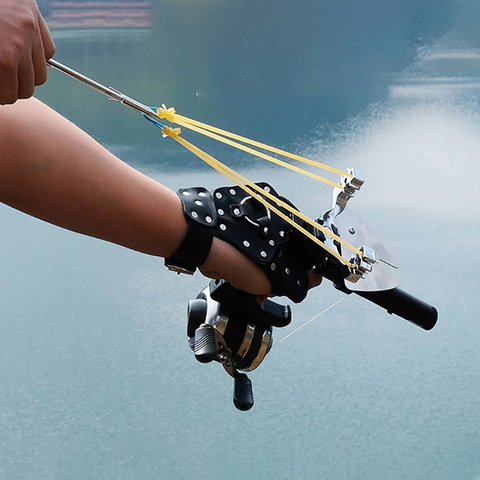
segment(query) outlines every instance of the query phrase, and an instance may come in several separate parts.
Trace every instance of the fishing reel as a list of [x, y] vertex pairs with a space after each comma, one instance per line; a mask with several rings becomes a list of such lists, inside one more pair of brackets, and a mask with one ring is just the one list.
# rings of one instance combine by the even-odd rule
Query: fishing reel
[[196, 299], [189, 301], [187, 315], [188, 319], [187, 334], [189, 344], [199, 362], [204, 363], [215, 361], [221, 363], [226, 371], [234, 380], [233, 403], [240, 410], [249, 410], [254, 404], [252, 384], [247, 375], [241, 371], [249, 372], [258, 367], [270, 350], [272, 343], [273, 327], [284, 327], [291, 322], [291, 311], [289, 306], [266, 300], [260, 305], [253, 296], [234, 288], [228, 283], [221, 280], [212, 280], [206, 288], [200, 292]]

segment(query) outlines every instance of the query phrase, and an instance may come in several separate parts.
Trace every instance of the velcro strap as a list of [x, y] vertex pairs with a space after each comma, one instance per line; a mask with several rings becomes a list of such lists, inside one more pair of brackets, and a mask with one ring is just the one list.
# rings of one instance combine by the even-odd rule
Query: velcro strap
[[180, 246], [172, 256], [164, 261], [169, 268], [175, 267], [179, 267], [186, 273], [193, 273], [197, 267], [204, 263], [209, 253], [215, 231], [214, 227], [217, 220], [217, 216], [213, 200], [209, 191], [202, 187], [182, 188], [177, 192], [182, 202], [183, 212], [188, 224], [188, 229], [185, 237]]

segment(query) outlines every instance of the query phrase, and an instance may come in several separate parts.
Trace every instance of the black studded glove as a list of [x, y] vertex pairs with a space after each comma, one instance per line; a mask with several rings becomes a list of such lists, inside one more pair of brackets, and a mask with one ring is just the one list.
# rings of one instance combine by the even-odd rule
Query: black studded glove
[[[164, 262], [172, 270], [185, 273], [193, 273], [198, 266], [202, 265], [208, 255], [214, 235], [228, 242], [258, 264], [263, 269], [270, 281], [273, 295], [288, 296], [293, 302], [300, 302], [305, 298], [308, 288], [308, 270], [312, 267], [297, 250], [296, 231], [290, 224], [237, 186], [218, 188], [211, 193], [202, 187], [198, 187], [179, 190], [178, 194], [182, 202], [184, 214], [190, 227], [187, 234], [179, 249]], [[258, 183], [262, 189], [279, 198], [277, 193], [268, 183]], [[286, 210], [278, 207], [285, 215], [291, 215]], [[289, 203], [286, 199], [282, 201]]]

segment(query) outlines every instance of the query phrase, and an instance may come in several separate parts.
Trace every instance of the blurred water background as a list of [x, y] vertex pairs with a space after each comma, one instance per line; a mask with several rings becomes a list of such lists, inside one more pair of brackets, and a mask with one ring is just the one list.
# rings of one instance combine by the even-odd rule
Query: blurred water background
[[[478, 160], [480, 155], [480, 65], [479, 6], [475, 0], [341, 0], [276, 0], [163, 0], [159, 1], [39, 2], [51, 26], [57, 48], [56, 59], [149, 105], [168, 104], [182, 114], [344, 169], [354, 166], [362, 170], [367, 181], [350, 205], [398, 257], [403, 288], [436, 305], [440, 313], [438, 325], [428, 333], [353, 295], [272, 350], [258, 370], [252, 373], [256, 403], [249, 413], [238, 412], [231, 403], [231, 380], [219, 365], [198, 364], [185, 342], [186, 303], [207, 283], [201, 276], [179, 277], [165, 270], [161, 260], [59, 229], [1, 205], [0, 214], [0, 478], [8, 480], [84, 480], [243, 479], [470, 480], [480, 479], [480, 403], [479, 356], [480, 326], [475, 289], [478, 282], [472, 255], [479, 242]], [[38, 97], [71, 119], [128, 163], [174, 189], [199, 184], [213, 189], [226, 181], [132, 111], [53, 70], [46, 85], [37, 90]], [[312, 218], [330, 207], [331, 189], [192, 136], [191, 140], [255, 181], [267, 180]], [[274, 332], [277, 340], [342, 297], [327, 281], [294, 309], [294, 320], [290, 328]]]

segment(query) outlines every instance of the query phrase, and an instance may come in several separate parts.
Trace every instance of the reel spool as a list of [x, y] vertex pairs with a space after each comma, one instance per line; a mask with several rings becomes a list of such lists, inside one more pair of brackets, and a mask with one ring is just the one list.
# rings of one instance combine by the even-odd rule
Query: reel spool
[[291, 322], [291, 311], [289, 305], [283, 305], [267, 300], [259, 305], [253, 296], [234, 288], [228, 283], [221, 280], [214, 280], [194, 299], [189, 302], [187, 313], [188, 320], [187, 335], [189, 344], [199, 362], [204, 363], [216, 361], [221, 363], [234, 380], [234, 388], [233, 403], [240, 410], [249, 410], [254, 404], [252, 385], [248, 376], [240, 371], [252, 371], [260, 365], [272, 346], [273, 327], [283, 327]]

